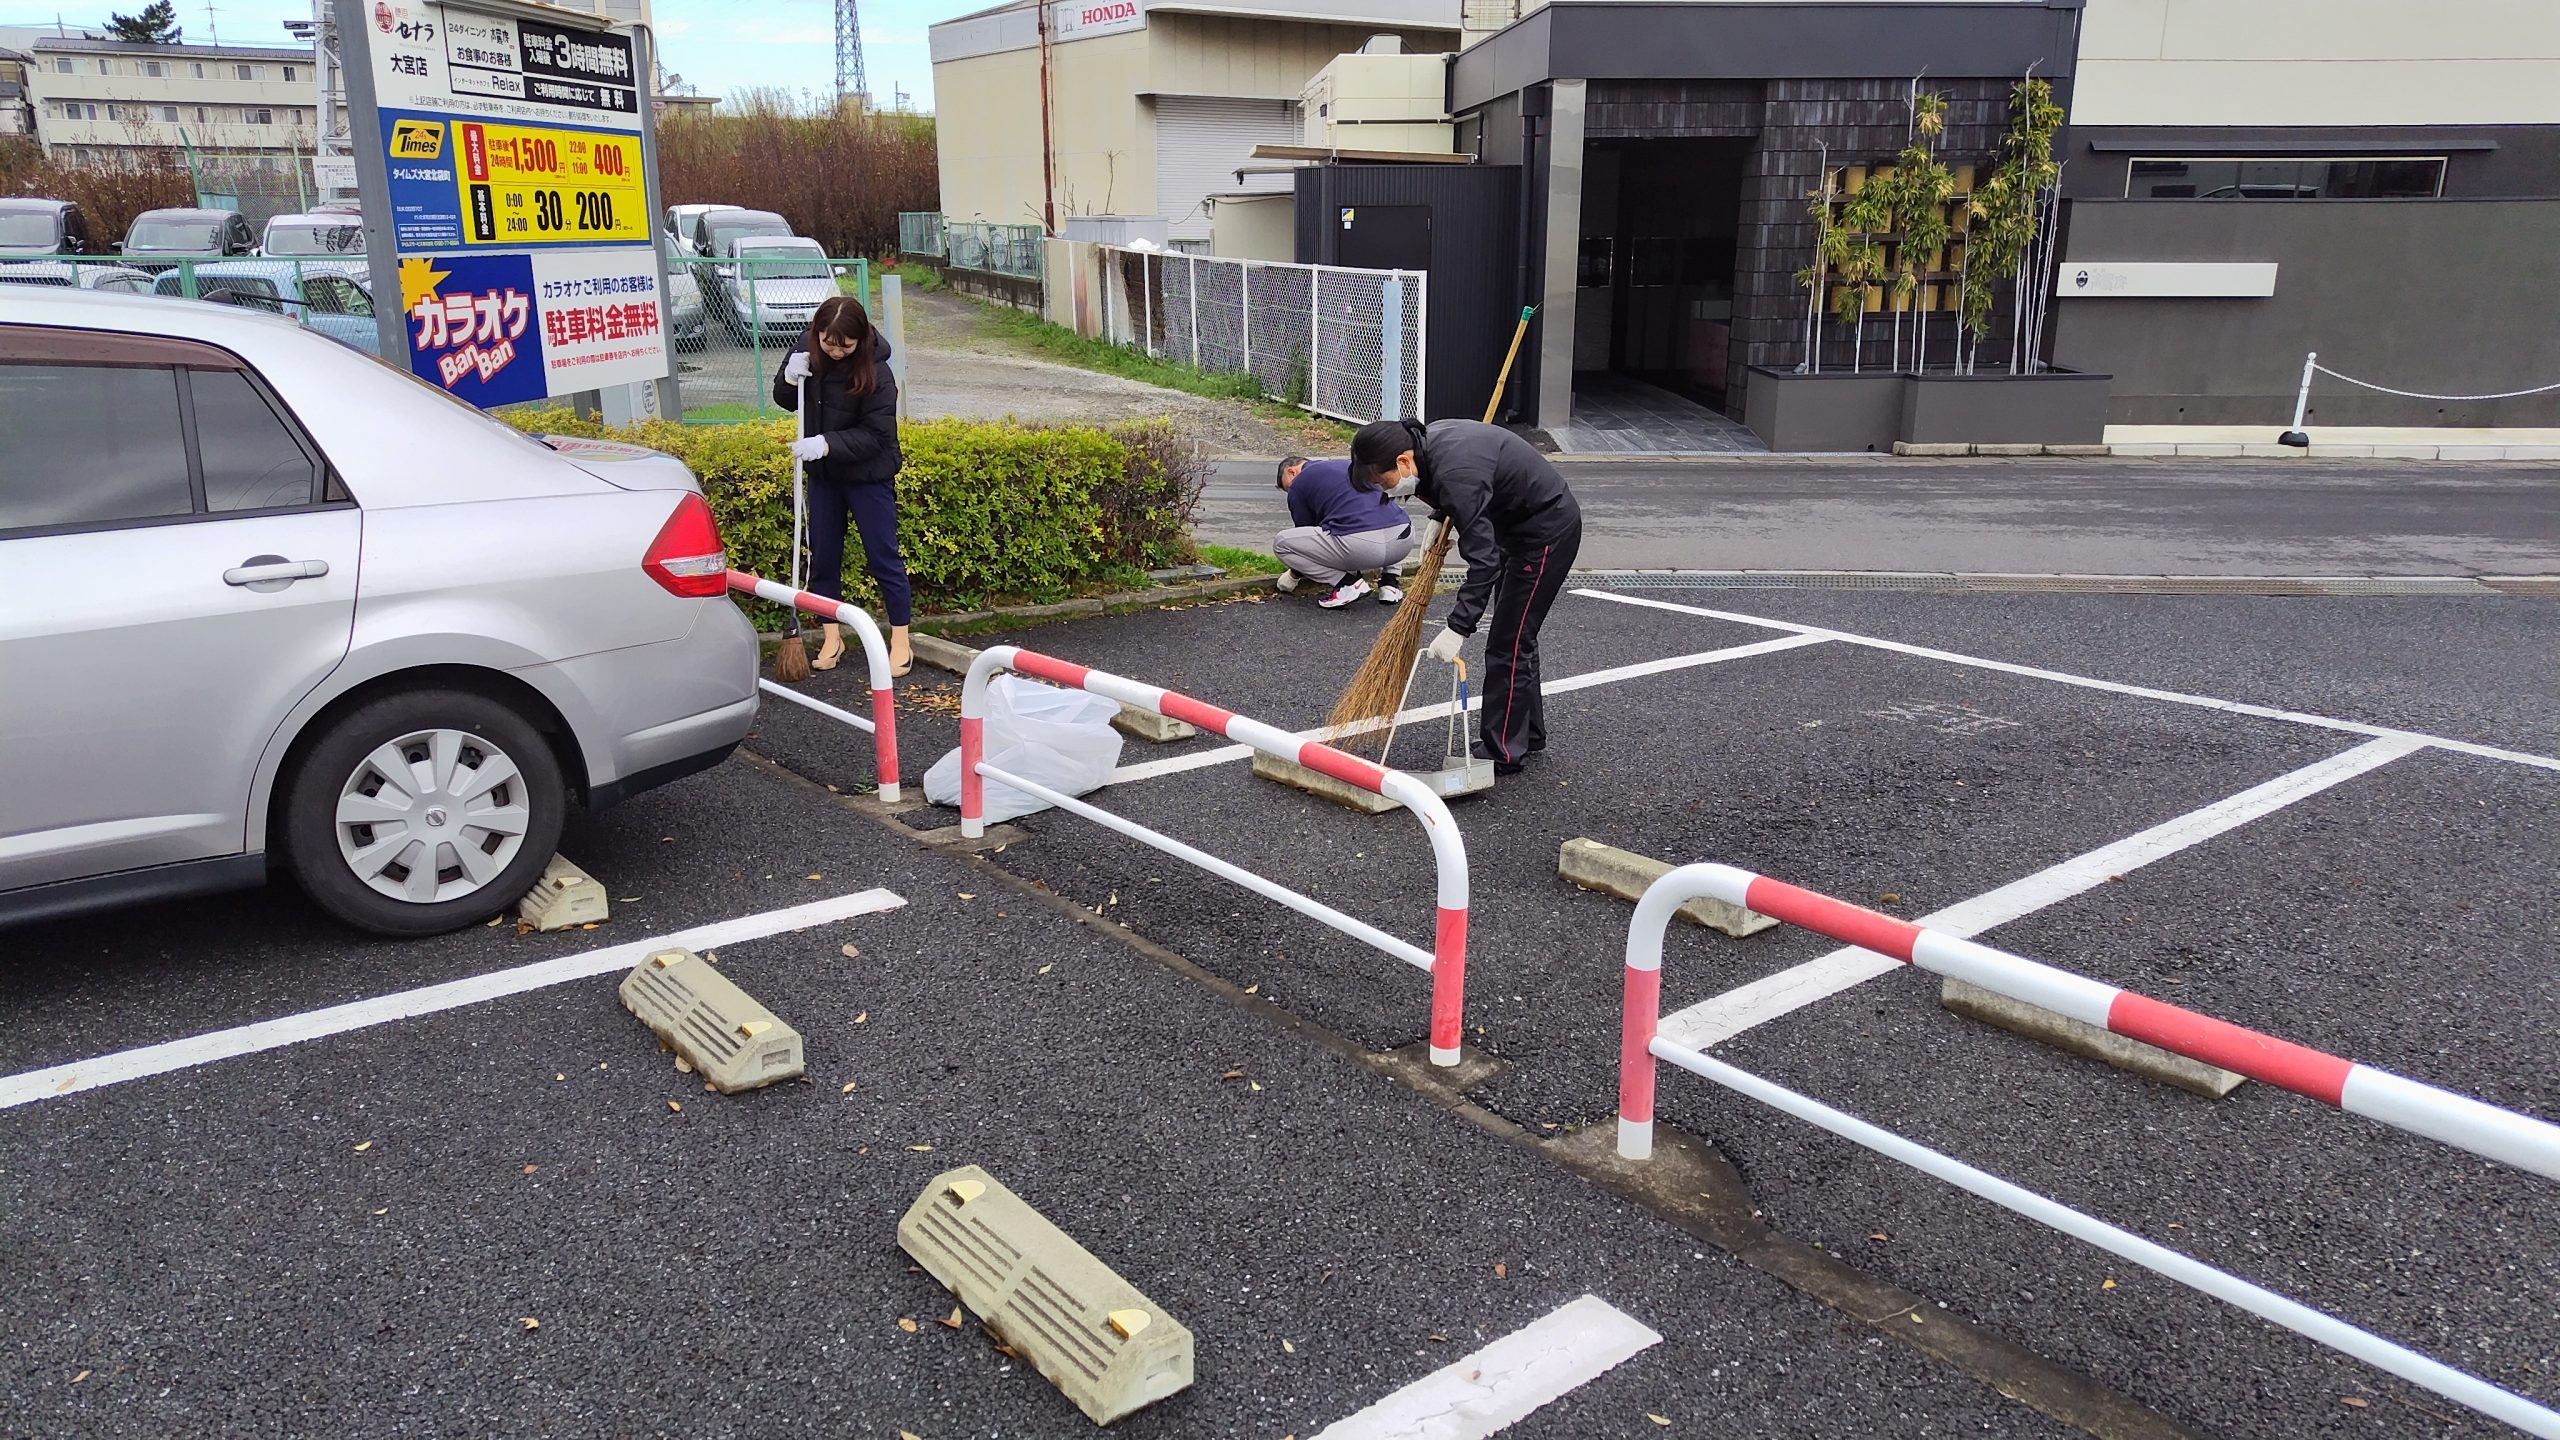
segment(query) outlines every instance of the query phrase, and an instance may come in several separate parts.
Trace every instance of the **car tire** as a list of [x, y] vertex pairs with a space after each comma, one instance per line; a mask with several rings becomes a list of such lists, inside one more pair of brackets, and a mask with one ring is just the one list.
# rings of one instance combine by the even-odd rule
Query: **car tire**
[[558, 760], [539, 730], [505, 702], [471, 690], [422, 689], [381, 696], [341, 716], [299, 757], [284, 787], [282, 817], [287, 865], [303, 890], [328, 913], [360, 929], [396, 938], [432, 935], [486, 921], [530, 891], [555, 849], [569, 801]]

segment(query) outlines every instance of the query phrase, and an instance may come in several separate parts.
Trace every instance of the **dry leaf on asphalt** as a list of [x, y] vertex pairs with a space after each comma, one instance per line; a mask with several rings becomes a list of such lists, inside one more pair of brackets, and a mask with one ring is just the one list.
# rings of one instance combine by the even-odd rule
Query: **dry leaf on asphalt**
[[1281, 1343], [1284, 1353], [1295, 1354], [1295, 1349], [1294, 1344], [1290, 1341], [1284, 1338]]
[[1872, 1232], [1868, 1237], [1871, 1241], [1882, 1242], [1888, 1241], [1892, 1238], [1889, 1232]]
[[1044, 964], [1037, 969], [1037, 974], [1049, 974], [1053, 967], [1051, 964]]
[[919, 1329], [917, 1322], [907, 1317], [901, 1317], [897, 1322], [898, 1328], [907, 1333], [917, 1333]]
[[565, 1081], [565, 1073], [555, 1072], [555, 1082], [561, 1081]]
[[2367, 1400], [2357, 1397], [2342, 1397], [2340, 1403], [2345, 1406], [2362, 1409], [2368, 1408], [2369, 1404]]
[[964, 900], [973, 900], [978, 897], [972, 892], [956, 892], [957, 898]]
[[929, 1152], [935, 1148], [928, 1144], [916, 1144], [907, 1147], [910, 1151], [917, 1152]]
[[539, 1168], [538, 1164], [527, 1163], [523, 1166], [521, 1172], [524, 1175], [531, 1175], [537, 1172]]
[[1218, 1077], [1222, 1082], [1241, 1078], [1245, 1078], [1245, 1072], [1240, 1069], [1231, 1069]]
[[804, 877], [805, 880], [812, 881], [817, 881], [823, 878], [821, 873], [813, 872]]
[[1669, 1419], [1661, 1415], [1646, 1411], [1646, 1418], [1655, 1425], [1667, 1427], [1672, 1423]]
[[856, 1088], [856, 1082], [848, 1081], [841, 1088], [840, 1093], [852, 1093]]
[[667, 1106], [671, 1112], [681, 1112], [681, 1106], [680, 1102], [669, 1100]]
[[519, 1322], [524, 1331], [530, 1332], [536, 1330], [541, 1326], [537, 1318], [530, 1316], [520, 1317]]
[[1257, 983], [1246, 987], [1243, 993], [1250, 995], [1258, 993], [1259, 985], [1257, 981]]
[[693, 1073], [694, 1068], [691, 1062], [685, 1056], [677, 1055], [674, 1061], [674, 1067], [677, 1072], [683, 1074], [689, 1074]]
[[1249, 1088], [1253, 1091], [1259, 1092], [1265, 1088], [1257, 1081], [1249, 1081]]
[[79, 1384], [86, 1380], [93, 1372], [88, 1369], [81, 1369], [71, 1379], [70, 1384]]
[[2117, 1283], [2112, 1278], [2103, 1280], [2101, 1288], [2104, 1290], [2111, 1290], [2117, 1287]]
[[858, 1013], [854, 1023], [859, 1024], [867, 1022], [868, 1016], [867, 1011]]
[[360, 1153], [369, 1150], [374, 1142], [369, 1141], [359, 1143], [353, 1147], [356, 1152]]
[[374, 1210], [372, 1214], [377, 1217], [387, 1215], [389, 1206]]
[[1494, 1268], [1494, 1272], [1497, 1278], [1507, 1278], [1507, 1264], [1497, 1263]]
[[948, 1328], [957, 1330], [963, 1327], [962, 1308], [956, 1305], [950, 1315], [939, 1322]]
[[846, 958], [859, 958], [860, 952], [857, 947], [849, 943], [840, 946], [840, 953]]

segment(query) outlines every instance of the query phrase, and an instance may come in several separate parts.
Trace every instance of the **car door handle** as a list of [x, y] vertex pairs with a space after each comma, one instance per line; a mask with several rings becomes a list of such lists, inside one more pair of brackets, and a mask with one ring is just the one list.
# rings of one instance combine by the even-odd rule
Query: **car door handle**
[[237, 587], [277, 582], [289, 583], [299, 579], [324, 577], [331, 572], [326, 560], [287, 561], [258, 557], [253, 562], [225, 570], [222, 577], [225, 584]]

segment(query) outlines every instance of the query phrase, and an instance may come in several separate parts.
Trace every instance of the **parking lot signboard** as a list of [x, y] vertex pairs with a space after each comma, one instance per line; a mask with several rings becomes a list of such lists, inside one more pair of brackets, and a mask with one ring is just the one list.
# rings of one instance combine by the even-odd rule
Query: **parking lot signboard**
[[[650, 219], [657, 209], [641, 131], [648, 86], [635, 36], [505, 0], [449, 5], [413, 0], [341, 0], [341, 33], [365, 51], [350, 59], [353, 131], [379, 140], [358, 148], [377, 294], [399, 296], [397, 345], [419, 377], [483, 407], [662, 378], [669, 371], [663, 279]], [[385, 315], [386, 354], [395, 336]]]

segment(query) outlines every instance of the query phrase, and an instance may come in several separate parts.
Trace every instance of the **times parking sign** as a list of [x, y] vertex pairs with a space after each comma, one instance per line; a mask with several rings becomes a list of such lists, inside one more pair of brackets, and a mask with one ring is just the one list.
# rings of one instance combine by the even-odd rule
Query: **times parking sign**
[[[379, 139], [361, 158], [381, 165], [381, 188], [364, 187], [372, 236], [377, 295], [397, 302], [412, 372], [458, 396], [487, 405], [659, 378], [668, 372], [660, 275], [642, 138], [646, 82], [633, 36], [544, 13], [551, 7], [494, 0], [452, 5], [425, 0], [339, 0], [342, 43], [361, 37], [366, 61], [349, 65], [371, 80], [370, 117], [357, 93], [356, 131]], [[459, 277], [516, 275], [532, 307], [512, 334], [494, 337], [487, 326], [450, 323], [470, 302]]]

